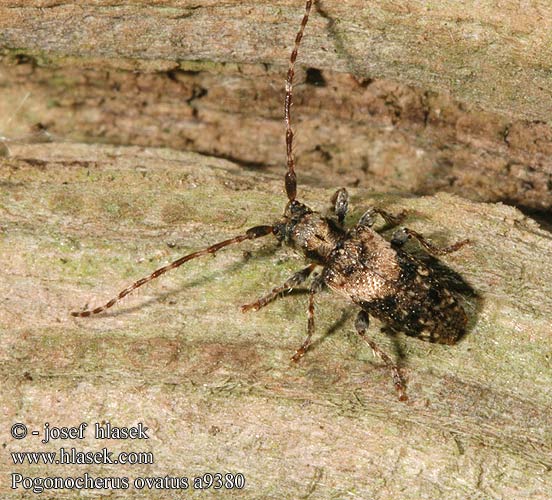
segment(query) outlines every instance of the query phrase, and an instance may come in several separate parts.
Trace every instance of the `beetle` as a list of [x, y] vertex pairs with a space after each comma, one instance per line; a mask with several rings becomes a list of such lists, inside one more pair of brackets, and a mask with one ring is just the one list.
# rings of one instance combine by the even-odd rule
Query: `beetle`
[[242, 234], [184, 256], [130, 285], [105, 304], [94, 309], [70, 313], [76, 317], [85, 317], [105, 311], [137, 288], [197, 257], [215, 253], [228, 246], [245, 241], [272, 235], [280, 242], [303, 254], [310, 264], [254, 302], [241, 306], [242, 312], [259, 310], [282, 294], [304, 283], [319, 266], [323, 269], [314, 278], [309, 288], [308, 305], [307, 337], [291, 358], [296, 362], [304, 356], [310, 345], [315, 331], [314, 312], [315, 297], [325, 286], [344, 296], [360, 307], [355, 323], [357, 332], [391, 371], [399, 399], [407, 400], [405, 383], [398, 367], [391, 359], [367, 334], [370, 316], [377, 318], [390, 329], [425, 341], [453, 345], [466, 331], [467, 316], [460, 302], [433, 270], [402, 248], [407, 239], [414, 238], [431, 254], [442, 255], [455, 251], [470, 242], [466, 239], [446, 247], [437, 247], [418, 233], [406, 227], [395, 232], [389, 241], [374, 230], [375, 216], [381, 216], [389, 226], [398, 226], [406, 216], [405, 212], [395, 215], [376, 207], [368, 208], [354, 227], [347, 229], [343, 223], [348, 210], [349, 195], [345, 188], [338, 189], [332, 198], [333, 215], [325, 216], [297, 200], [297, 182], [293, 149], [294, 132], [291, 123], [291, 110], [293, 95], [293, 82], [298, 51], [306, 27], [313, 1], [306, 0], [305, 10], [289, 61], [285, 89], [284, 111], [287, 169], [284, 180], [285, 191], [288, 199], [283, 215], [271, 224], [252, 227]]

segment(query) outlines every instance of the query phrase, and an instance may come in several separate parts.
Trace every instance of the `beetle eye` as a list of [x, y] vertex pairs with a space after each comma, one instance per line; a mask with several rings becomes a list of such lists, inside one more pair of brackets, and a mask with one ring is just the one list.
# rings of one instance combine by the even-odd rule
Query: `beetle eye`
[[277, 224], [273, 226], [273, 230], [272, 231], [278, 240], [282, 240], [284, 238], [285, 230], [285, 224]]

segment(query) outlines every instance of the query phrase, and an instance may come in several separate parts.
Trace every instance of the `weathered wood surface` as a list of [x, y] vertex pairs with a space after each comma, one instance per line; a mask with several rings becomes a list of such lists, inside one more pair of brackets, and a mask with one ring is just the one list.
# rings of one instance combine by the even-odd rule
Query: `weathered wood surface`
[[[527, 1], [522, 4], [514, 0], [483, 2], [473, 0], [464, 2], [411, 0], [404, 2], [354, 0], [346, 2], [319, 1], [305, 40], [303, 60], [310, 66], [352, 73], [358, 76], [389, 78], [435, 90], [450, 91], [457, 99], [478, 104], [488, 110], [531, 119], [549, 120], [552, 113], [552, 101], [550, 91], [552, 51], [552, 4], [544, 0]], [[178, 0], [132, 2], [127, 4], [112, 0], [60, 3], [54, 0], [35, 2], [7, 0], [0, 2], [0, 46], [34, 52], [40, 57], [68, 57], [104, 60], [108, 67], [165, 70], [176, 67], [177, 61], [196, 60], [241, 63], [264, 63], [282, 65], [287, 59], [303, 6], [302, 0], [284, 0], [276, 2], [227, 2]]]
[[[533, 210], [548, 211], [552, 208], [552, 128], [548, 122], [552, 112], [551, 6], [546, 2], [527, 2], [519, 13], [517, 1], [486, 3], [465, 2], [407, 2], [400, 5], [390, 2], [319, 2], [309, 24], [300, 55], [301, 65], [322, 71], [297, 75], [295, 110], [298, 134], [296, 145], [304, 174], [323, 182], [338, 173], [344, 185], [428, 194], [444, 190], [476, 200], [501, 201]], [[303, 6], [301, 1], [272, 3], [214, 2], [136, 2], [126, 5], [109, 1], [60, 3], [47, 1], [31, 6], [26, 2], [0, 2], [0, 136], [10, 139], [51, 137], [58, 141], [80, 141], [179, 148], [229, 158], [249, 167], [281, 167], [283, 150], [282, 109], [283, 76]]]
[[[392, 210], [411, 209], [408, 225], [442, 244], [470, 236], [476, 244], [444, 259], [481, 295], [466, 298], [471, 330], [457, 347], [437, 346], [399, 336], [395, 343], [371, 325], [372, 336], [389, 352], [401, 351], [410, 401], [398, 403], [388, 374], [352, 331], [352, 306], [327, 292], [317, 302], [317, 341], [298, 366], [288, 359], [302, 341], [306, 327], [306, 296], [289, 296], [254, 314], [242, 315], [237, 306], [255, 298], [304, 265], [302, 259], [276, 245], [269, 238], [222, 251], [216, 256], [194, 261], [131, 296], [108, 315], [77, 320], [68, 316], [71, 310], [104, 302], [126, 285], [176, 257], [279, 217], [284, 204], [281, 176], [251, 172], [220, 159], [164, 149], [56, 144], [11, 147], [11, 157], [0, 162], [0, 320], [1, 432], [0, 496], [10, 498], [9, 473], [18, 472], [34, 476], [91, 474], [117, 476], [192, 475], [209, 471], [243, 472], [248, 480], [245, 492], [226, 496], [241, 498], [502, 499], [549, 499], [552, 488], [552, 357], [550, 319], [552, 315], [552, 238], [532, 221], [511, 206], [473, 203], [451, 195], [415, 198], [353, 190], [351, 222], [371, 203]], [[63, 426], [106, 421], [123, 426], [142, 421], [152, 429], [150, 441], [109, 443], [111, 450], [154, 451], [156, 462], [150, 466], [12, 466], [8, 452], [19, 450], [57, 450], [60, 444], [40, 445], [36, 437], [14, 442], [8, 428], [18, 420], [37, 430], [45, 421]], [[317, 208], [326, 208], [332, 190], [313, 187], [306, 190], [300, 174], [300, 198]], [[88, 439], [83, 443], [70, 443], [78, 448], [98, 450], [107, 444]], [[74, 498], [74, 493], [54, 492], [42, 498]], [[182, 498], [181, 494], [165, 491], [162, 498]], [[159, 498], [161, 492], [141, 493], [142, 497]], [[116, 491], [112, 498], [129, 497]]]
[[[476, 200], [501, 201], [526, 208], [548, 211], [552, 208], [552, 128], [548, 124], [511, 119], [467, 106], [442, 95], [383, 80], [359, 81], [348, 75], [325, 71], [307, 76], [300, 70], [295, 94], [296, 150], [302, 174], [320, 185], [332, 186], [337, 173], [343, 185], [427, 194], [445, 190]], [[193, 65], [197, 71], [180, 70], [147, 75], [76, 67], [38, 68], [33, 60], [24, 59], [0, 66], [0, 135], [10, 139], [103, 142], [184, 149], [231, 159], [249, 168], [281, 170], [284, 151], [282, 113], [284, 70], [279, 67], [266, 68], [259, 65]]]

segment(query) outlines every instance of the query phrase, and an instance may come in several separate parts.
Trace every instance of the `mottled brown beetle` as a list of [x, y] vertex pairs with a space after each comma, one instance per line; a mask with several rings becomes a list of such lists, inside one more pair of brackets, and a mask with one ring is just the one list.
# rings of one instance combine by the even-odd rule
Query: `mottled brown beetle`
[[132, 284], [104, 305], [91, 310], [72, 312], [73, 316], [86, 317], [106, 310], [137, 288], [192, 259], [216, 252], [226, 246], [272, 234], [281, 242], [303, 253], [311, 264], [293, 275], [283, 284], [252, 303], [242, 306], [242, 312], [258, 310], [277, 298], [283, 292], [290, 291], [308, 278], [319, 265], [323, 269], [314, 279], [309, 289], [307, 338], [291, 358], [296, 362], [308, 351], [314, 331], [314, 297], [325, 286], [346, 296], [361, 308], [355, 323], [357, 331], [392, 372], [395, 387], [401, 400], [407, 400], [405, 386], [398, 367], [392, 361], [366, 334], [370, 315], [380, 320], [391, 330], [431, 342], [453, 345], [465, 332], [467, 321], [465, 312], [455, 297], [427, 266], [400, 248], [412, 236], [430, 253], [440, 255], [453, 252], [470, 241], [464, 240], [448, 247], [437, 248], [414, 231], [404, 228], [394, 233], [390, 242], [372, 229], [375, 215], [380, 215], [390, 227], [398, 225], [404, 217], [404, 212], [396, 216], [377, 208], [368, 209], [352, 229], [346, 229], [343, 224], [348, 207], [348, 192], [342, 187], [333, 196], [334, 217], [325, 217], [296, 200], [295, 162], [292, 149], [293, 135], [291, 124], [291, 112], [294, 69], [299, 47], [312, 5], [312, 0], [308, 0], [290, 59], [286, 82], [284, 110], [286, 131], [287, 163], [285, 185], [288, 201], [282, 218], [272, 224], [253, 227], [243, 234], [182, 257]]

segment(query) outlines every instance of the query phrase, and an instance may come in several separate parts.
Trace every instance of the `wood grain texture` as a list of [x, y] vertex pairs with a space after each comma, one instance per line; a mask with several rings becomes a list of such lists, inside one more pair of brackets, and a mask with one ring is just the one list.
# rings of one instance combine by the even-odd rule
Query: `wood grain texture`
[[[315, 71], [314, 75], [299, 70], [296, 89], [297, 147], [304, 174], [319, 185], [339, 172], [344, 185], [430, 194], [444, 190], [479, 201], [501, 201], [531, 210], [549, 212], [552, 206], [552, 128], [548, 122], [552, 104], [550, 6], [545, 2], [526, 2], [519, 13], [516, 1], [500, 2], [415, 2], [317, 2], [300, 53], [298, 66]], [[179, 148], [232, 159], [248, 167], [280, 167], [282, 144], [281, 116], [283, 76], [303, 7], [301, 2], [255, 3], [233, 2], [83, 2], [47, 2], [0, 2], [0, 137], [9, 139], [36, 137], [36, 128], [58, 141], [80, 141]]]
[[[2, 497], [9, 498], [9, 473], [80, 475], [82, 467], [9, 466], [9, 452], [19, 450], [57, 450], [60, 444], [40, 445], [32, 438], [15, 442], [8, 434], [11, 423], [19, 420], [36, 429], [46, 421], [63, 425], [109, 420], [115, 425], [132, 425], [141, 420], [152, 429], [148, 443], [109, 443], [112, 450], [154, 451], [157, 462], [151, 466], [89, 466], [88, 472], [97, 475], [137, 476], [192, 475], [208, 471], [240, 471], [247, 477], [247, 490], [229, 498], [344, 498], [460, 499], [485, 498], [547, 499], [552, 488], [551, 351], [550, 343], [552, 238], [513, 207], [465, 201], [453, 195], [413, 198], [354, 190], [349, 224], [373, 203], [392, 211], [412, 210], [407, 225], [443, 245], [469, 236], [476, 244], [444, 258], [449, 267], [461, 274], [482, 297], [466, 299], [471, 331], [458, 346], [435, 346], [399, 335], [395, 343], [380, 332], [374, 320], [369, 332], [389, 353], [398, 347], [408, 380], [409, 403], [398, 403], [387, 371], [373, 357], [354, 332], [352, 306], [326, 291], [316, 304], [317, 334], [315, 344], [297, 366], [288, 360], [305, 336], [307, 295], [291, 295], [256, 313], [242, 314], [238, 309], [305, 266], [302, 259], [262, 239], [192, 263], [142, 289], [105, 316], [74, 320], [69, 311], [102, 302], [134, 280], [178, 256], [239, 233], [252, 225], [272, 222], [284, 209], [283, 177], [247, 171], [225, 160], [166, 149], [53, 144], [11, 147], [11, 156], [0, 163], [0, 258], [4, 271], [0, 282], [1, 442], [6, 443], [0, 468]], [[328, 207], [332, 189], [304, 188], [299, 171], [298, 198], [320, 209]], [[75, 446], [100, 450], [99, 442], [89, 439]], [[73, 498], [73, 493], [56, 492], [56, 498]], [[142, 498], [157, 498], [159, 493], [142, 492]], [[181, 494], [167, 492], [164, 498], [181, 498]]]
[[[32, 476], [83, 474], [83, 467], [12, 466], [10, 451], [55, 451], [63, 444], [87, 450], [153, 451], [156, 463], [148, 466], [89, 466], [85, 471], [97, 476], [192, 476], [207, 472], [243, 472], [247, 489], [228, 498], [549, 499], [552, 488], [552, 349], [550, 345], [552, 238], [532, 220], [510, 206], [470, 201], [436, 191], [447, 190], [476, 200], [503, 201], [546, 212], [552, 206], [551, 49], [551, 6], [545, 1], [457, 2], [319, 2], [301, 50], [296, 90], [298, 198], [319, 209], [327, 208], [332, 191], [345, 184], [353, 194], [349, 225], [372, 203], [391, 211], [411, 210], [408, 226], [442, 245], [468, 237], [476, 244], [443, 259], [480, 294], [464, 299], [470, 319], [468, 336], [456, 346], [436, 346], [402, 336], [387, 338], [374, 320], [367, 333], [399, 361], [408, 378], [408, 403], [398, 403], [389, 374], [354, 331], [354, 307], [328, 291], [316, 299], [316, 343], [297, 366], [288, 361], [305, 337], [308, 296], [294, 293], [260, 311], [244, 315], [238, 310], [306, 266], [303, 260], [265, 238], [192, 262], [130, 295], [109, 314], [87, 319], [71, 319], [69, 311], [103, 303], [130, 283], [178, 257], [277, 218], [284, 210], [283, 80], [291, 46], [302, 12], [302, 2], [135, 1], [32, 2], [0, 0], [0, 425], [0, 497], [36, 498], [36, 493], [12, 493], [8, 480], [12, 471]], [[15, 442], [8, 431], [18, 420], [37, 430], [47, 421], [62, 426], [106, 421], [127, 427], [141, 421], [151, 429], [148, 442], [76, 442], [41, 445], [36, 437]], [[114, 492], [112, 498], [159, 498], [160, 492]], [[41, 497], [75, 498], [75, 492], [55, 492]], [[182, 492], [165, 491], [162, 498], [182, 498]], [[19, 140], [49, 140], [50, 144], [22, 144]]]
[[[447, 191], [478, 201], [500, 201], [533, 210], [548, 211], [552, 208], [552, 127], [546, 123], [512, 119], [458, 102], [444, 95], [386, 80], [358, 79], [349, 74], [300, 68], [295, 87], [296, 151], [303, 179], [312, 185], [333, 187], [337, 173], [343, 186], [424, 194]], [[280, 173], [285, 149], [283, 123], [283, 84], [284, 68], [259, 65], [230, 65], [207, 63], [181, 63], [177, 69], [149, 74], [70, 65], [43, 68], [32, 58], [15, 57], [0, 65], [0, 133], [8, 148], [12, 139], [69, 141], [165, 147], [188, 150], [230, 159], [245, 167]]]
[[[544, 0], [525, 1], [522, 6], [515, 0], [480, 2], [475, 0], [464, 2], [449, 1], [431, 2], [416, 0], [398, 3], [389, 1], [366, 2], [356, 0], [345, 2], [318, 2], [318, 15], [313, 15], [303, 47], [302, 61], [310, 66], [352, 73], [359, 77], [388, 78], [430, 89], [450, 92], [460, 100], [481, 105], [484, 109], [522, 118], [548, 120], [552, 112], [550, 93], [552, 50], [552, 5]], [[167, 69], [184, 60], [200, 60], [230, 63], [263, 63], [284, 66], [302, 13], [302, 2], [287, 0], [277, 2], [149, 1], [125, 3], [111, 1], [62, 3], [55, 1], [36, 2], [30, 7], [27, 2], [5, 1], [0, 2], [0, 45], [5, 48], [34, 52], [43, 57], [55, 56], [104, 60], [109, 67]]]

